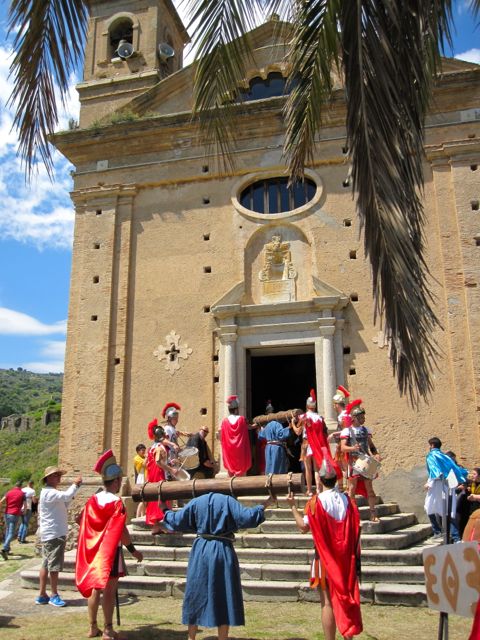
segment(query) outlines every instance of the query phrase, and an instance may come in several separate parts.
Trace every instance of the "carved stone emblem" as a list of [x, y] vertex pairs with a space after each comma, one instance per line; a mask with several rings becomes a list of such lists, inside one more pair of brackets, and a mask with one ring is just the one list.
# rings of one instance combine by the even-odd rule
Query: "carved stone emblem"
[[189, 347], [187, 343], [180, 344], [180, 337], [173, 329], [165, 338], [165, 345], [160, 345], [153, 351], [153, 355], [161, 361], [165, 361], [165, 369], [172, 375], [178, 370], [180, 369], [181, 364], [180, 360], [186, 360], [193, 351], [193, 349]]
[[281, 235], [274, 235], [270, 242], [266, 243], [264, 247], [264, 258], [263, 267], [259, 274], [259, 279], [262, 283], [262, 303], [288, 302], [296, 300], [295, 281], [297, 274], [292, 262], [289, 242], [282, 242]]

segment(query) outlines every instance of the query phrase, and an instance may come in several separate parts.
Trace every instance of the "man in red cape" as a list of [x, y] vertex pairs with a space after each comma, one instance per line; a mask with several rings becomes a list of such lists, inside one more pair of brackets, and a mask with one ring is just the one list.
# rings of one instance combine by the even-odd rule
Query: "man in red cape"
[[288, 499], [298, 528], [303, 532], [310, 530], [314, 540], [317, 560], [313, 563], [320, 567], [320, 575], [315, 575], [311, 586], [319, 586], [322, 608], [322, 624], [326, 640], [335, 640], [336, 626], [345, 640], [349, 640], [362, 632], [362, 625], [359, 588], [357, 574], [357, 566], [360, 555], [360, 519], [356, 503], [336, 488], [337, 476], [336, 472], [324, 450], [323, 462], [319, 472], [320, 479], [324, 487], [324, 492], [312, 497], [307, 504], [304, 518], [297, 510], [293, 494], [289, 494]]
[[249, 433], [249, 426], [244, 416], [239, 415], [239, 402], [237, 396], [231, 396], [226, 399], [229, 415], [222, 422], [220, 428], [220, 437], [222, 450], [223, 464], [227, 471], [230, 477], [235, 476], [245, 476], [251, 465], [251, 455]]
[[[123, 543], [139, 562], [143, 559], [141, 552], [137, 551], [132, 543], [126, 524], [126, 515], [124, 506], [117, 494], [121, 486], [123, 472], [110, 449], [102, 455], [93, 469], [102, 475], [104, 489], [92, 496], [87, 502], [81, 514], [75, 573], [76, 587], [84, 597], [88, 598], [88, 605], [90, 628], [88, 637], [102, 636], [103, 640], [120, 639], [119, 635], [113, 628], [113, 612], [118, 579], [126, 573], [122, 550]], [[97, 614], [102, 594], [102, 605], [104, 616], [104, 630], [102, 634], [97, 624]]]
[[370, 513], [370, 521], [379, 523], [379, 519], [376, 512], [376, 495], [373, 488], [373, 480], [362, 476], [355, 471], [353, 467], [356, 458], [359, 453], [363, 453], [372, 457], [380, 461], [380, 457], [376, 448], [373, 442], [371, 432], [369, 428], [365, 426], [365, 409], [361, 406], [362, 400], [356, 399], [347, 405], [346, 410], [347, 414], [344, 419], [345, 427], [340, 433], [341, 450], [348, 458], [348, 469], [347, 473], [348, 479], [349, 494], [352, 499], [358, 494], [366, 497], [369, 505]]
[[[174, 478], [177, 472], [176, 468], [168, 464], [168, 453], [167, 448], [170, 444], [166, 438], [165, 431], [163, 427], [159, 425], [156, 418], [148, 424], [148, 437], [154, 442], [147, 452], [146, 469], [146, 477], [149, 482], [161, 482], [167, 479], [167, 472]], [[152, 534], [158, 532], [157, 524], [163, 520], [165, 514], [156, 501], [146, 503], [146, 524], [153, 525]]]
[[[298, 426], [295, 432], [299, 434], [304, 426], [305, 430], [305, 435], [308, 442], [305, 464], [305, 474], [311, 474], [309, 457], [312, 456], [315, 462], [314, 466], [315, 470], [319, 469], [323, 462], [325, 456], [330, 465], [334, 468], [339, 480], [343, 478], [342, 472], [340, 466], [332, 457], [328, 443], [328, 431], [323, 417], [316, 412], [316, 395], [314, 389], [310, 389], [310, 394], [306, 401], [306, 412], [300, 416]], [[311, 476], [307, 478], [307, 488], [310, 493], [311, 481]]]

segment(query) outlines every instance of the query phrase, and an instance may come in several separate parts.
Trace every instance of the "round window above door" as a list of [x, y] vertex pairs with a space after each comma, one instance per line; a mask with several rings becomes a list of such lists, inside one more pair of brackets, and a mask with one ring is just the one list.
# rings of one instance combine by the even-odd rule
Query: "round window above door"
[[304, 180], [288, 185], [289, 177], [284, 175], [254, 174], [249, 176], [236, 185], [232, 198], [232, 202], [238, 211], [250, 217], [273, 219], [283, 218], [297, 215], [308, 211], [321, 198], [322, 188], [319, 178], [310, 171], [306, 169]]

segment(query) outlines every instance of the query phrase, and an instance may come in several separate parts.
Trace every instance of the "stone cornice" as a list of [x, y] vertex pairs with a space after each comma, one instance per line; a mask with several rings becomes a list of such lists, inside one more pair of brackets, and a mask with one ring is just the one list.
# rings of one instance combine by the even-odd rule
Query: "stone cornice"
[[117, 184], [115, 185], [101, 185], [72, 191], [70, 195], [75, 205], [80, 205], [88, 203], [90, 201], [97, 201], [103, 199], [109, 199], [121, 197], [133, 197], [139, 192], [136, 184]]
[[[204, 147], [200, 135], [197, 119], [193, 119], [190, 111], [146, 117], [94, 127], [56, 133], [52, 138], [53, 144], [76, 166], [107, 158], [123, 157], [128, 165], [129, 158], [139, 157], [143, 154], [176, 151], [180, 148], [191, 148], [204, 151]], [[238, 141], [240, 145], [245, 141], [284, 135], [284, 121], [282, 111], [285, 100], [282, 96], [238, 105], [237, 111], [240, 118]], [[430, 115], [450, 112], [465, 108], [470, 108], [480, 76], [480, 67], [464, 71], [450, 72], [446, 74], [438, 81]], [[322, 132], [326, 132], [333, 127], [345, 127], [345, 111], [344, 94], [343, 89], [335, 91], [326, 111]], [[454, 108], [450, 105], [452, 90], [458, 98]], [[459, 84], [463, 84], [462, 99], [458, 100]], [[129, 108], [129, 103], [120, 110]], [[141, 100], [143, 96], [138, 96], [137, 100]], [[445, 93], [445, 100], [441, 99]]]
[[[427, 159], [435, 165], [450, 163], [451, 164], [458, 162], [462, 164], [467, 164], [471, 161], [478, 162], [480, 154], [480, 138], [470, 138], [461, 140], [454, 140], [435, 145], [426, 145], [425, 150]], [[471, 122], [476, 128], [480, 128], [478, 122]]]

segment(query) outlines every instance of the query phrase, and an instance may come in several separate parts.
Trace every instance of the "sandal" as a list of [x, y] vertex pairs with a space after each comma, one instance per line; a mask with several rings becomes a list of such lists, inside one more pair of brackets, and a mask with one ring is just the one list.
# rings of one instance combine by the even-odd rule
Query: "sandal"
[[380, 521], [380, 520], [377, 515], [372, 515], [370, 518], [370, 522], [375, 523], [379, 523]]
[[105, 625], [105, 628], [102, 635], [102, 640], [127, 640], [127, 637], [124, 635], [115, 631], [112, 625]]
[[164, 528], [160, 522], [158, 522], [153, 525], [151, 532], [152, 537], [153, 536], [160, 535], [166, 533], [165, 529]]
[[102, 634], [101, 630], [99, 629], [96, 621], [92, 623], [90, 623], [90, 630], [88, 634], [87, 635], [88, 638], [91, 638], [100, 637]]

